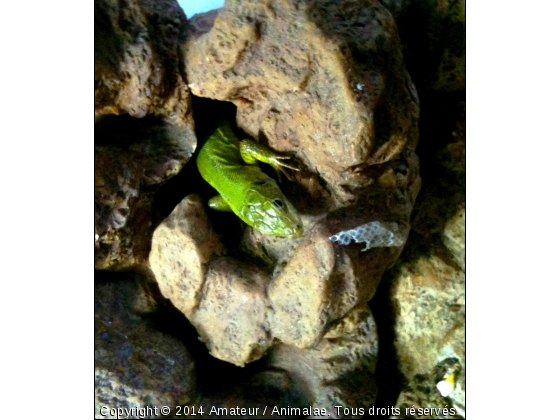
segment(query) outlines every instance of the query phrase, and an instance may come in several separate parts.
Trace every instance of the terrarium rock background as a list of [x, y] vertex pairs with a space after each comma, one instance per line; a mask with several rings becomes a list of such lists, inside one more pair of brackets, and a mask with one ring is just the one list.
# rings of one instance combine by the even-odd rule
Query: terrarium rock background
[[196, 391], [196, 379], [194, 362], [188, 351], [180, 340], [153, 327], [141, 315], [153, 311], [153, 303], [133, 277], [125, 275], [96, 281], [95, 293], [95, 402], [97, 415], [102, 406], [132, 408], [137, 406], [164, 405], [172, 406], [193, 403]]
[[[377, 405], [390, 404], [400, 407], [402, 412], [407, 407], [454, 407], [457, 411], [456, 418], [463, 418], [465, 407], [465, 226], [466, 126], [465, 103], [465, 1], [391, 1], [383, 2], [394, 15], [398, 26], [408, 70], [418, 89], [422, 111], [419, 125], [420, 135], [417, 151], [421, 163], [422, 187], [411, 218], [411, 229], [407, 245], [397, 264], [386, 274], [376, 295], [370, 303], [379, 326], [380, 338], [380, 358], [376, 378], [381, 384]], [[435, 386], [449, 370], [449, 363], [456, 363], [456, 387], [448, 397], [443, 398]], [[418, 416], [409, 418], [428, 418]]]
[[[131, 406], [145, 399], [221, 407], [250, 406], [334, 407], [405, 406], [429, 401], [464, 407], [464, 61], [464, 30], [464, 3], [425, 1], [270, 1], [227, 1], [223, 9], [196, 16], [188, 22], [175, 1], [96, 1], [96, 157], [96, 269], [136, 269], [134, 276], [128, 272], [104, 273], [96, 283], [96, 302], [120, 295], [128, 303], [113, 309], [96, 303], [96, 404], [114, 401]], [[194, 161], [187, 163], [197, 144], [189, 90], [197, 96], [235, 103], [239, 129], [276, 149], [291, 154], [301, 170], [280, 185], [301, 213], [305, 228], [304, 238], [292, 239], [262, 235], [251, 228], [224, 230], [223, 214], [208, 211], [193, 174]], [[408, 241], [404, 246], [361, 251], [365, 244], [338, 245], [328, 240], [330, 235], [374, 220], [395, 221]], [[456, 390], [446, 399], [434, 387], [452, 359], [460, 365]], [[153, 366], [154, 351], [172, 364], [169, 374]], [[127, 332], [139, 327], [160, 344]], [[170, 379], [178, 383], [171, 393], [167, 387]], [[107, 324], [107, 314], [120, 322]], [[108, 386], [117, 390], [118, 397], [107, 392]]]
[[182, 68], [180, 45], [184, 42], [186, 31], [186, 17], [176, 1], [130, 1], [95, 0], [95, 268], [100, 269], [121, 269], [144, 263], [147, 258], [153, 229], [151, 209], [154, 193], [165, 181], [179, 172], [195, 150], [196, 140], [189, 93]]
[[[387, 381], [388, 387], [404, 388], [397, 403], [402, 409], [413, 406], [454, 407], [461, 419], [465, 412], [465, 176], [465, 103], [452, 96], [436, 106], [437, 113], [426, 116], [429, 123], [437, 115], [456, 119], [454, 123], [445, 123], [441, 134], [439, 126], [425, 127], [427, 131], [447, 141], [432, 149], [431, 158], [426, 158], [426, 164], [432, 164], [432, 171], [427, 171], [413, 216], [409, 242], [399, 261], [385, 277], [383, 286], [372, 302], [378, 320], [382, 317], [390, 333], [381, 335], [387, 345], [386, 351], [394, 355], [400, 378], [394, 376]], [[435, 385], [454, 370], [456, 377], [454, 391], [444, 399], [437, 390]]]
[[[329, 2], [305, 3], [288, 1], [262, 2], [227, 2], [213, 23], [209, 18], [197, 21], [196, 29], [188, 33], [185, 62], [191, 91], [196, 95], [235, 103], [237, 107], [237, 125], [247, 133], [262, 140], [275, 149], [291, 153], [302, 171], [295, 172], [286, 192], [302, 216], [306, 232], [303, 238], [294, 239], [266, 237], [249, 227], [234, 247], [243, 249], [251, 261], [216, 255], [229, 252], [227, 248], [216, 242], [215, 256], [207, 260], [204, 252], [194, 252], [201, 257], [190, 266], [206, 266], [191, 276], [178, 266], [199, 235], [212, 227], [181, 229], [177, 220], [189, 218], [185, 212], [170, 215], [171, 221], [156, 230], [150, 262], [164, 295], [180, 308], [187, 301], [178, 290], [189, 290], [189, 307], [184, 311], [216, 357], [241, 365], [258, 359], [277, 341], [304, 349], [314, 347], [321, 339], [329, 324], [371, 299], [384, 271], [396, 261], [403, 247], [378, 248], [362, 254], [361, 245], [339, 246], [328, 239], [332, 234], [376, 220], [398, 222], [403, 237], [407, 235], [409, 217], [419, 188], [418, 161], [413, 151], [417, 141], [418, 105], [415, 90], [403, 62], [396, 26], [390, 13], [378, 2]], [[172, 263], [168, 243], [179, 236], [186, 242], [175, 248], [186, 250]], [[198, 213], [205, 213], [205, 207], [199, 204]]]

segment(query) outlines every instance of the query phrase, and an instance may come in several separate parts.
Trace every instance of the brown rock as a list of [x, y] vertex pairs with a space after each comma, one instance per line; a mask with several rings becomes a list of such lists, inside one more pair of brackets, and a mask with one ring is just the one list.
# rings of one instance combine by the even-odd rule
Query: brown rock
[[166, 118], [180, 126], [189, 127], [192, 123], [189, 93], [180, 70], [180, 44], [185, 41], [186, 17], [177, 2], [173, 0], [130, 0], [123, 2], [112, 0], [95, 0], [95, 116], [110, 114], [127, 114], [137, 118], [142, 118], [149, 114], [155, 114]]
[[267, 301], [265, 289], [269, 277], [256, 268], [227, 257], [212, 258], [212, 256], [223, 253], [224, 248], [217, 234], [213, 232], [209, 224], [204, 206], [200, 198], [195, 195], [189, 195], [178, 205], [168, 218], [163, 221], [154, 232], [152, 248], [149, 261], [163, 295], [182, 311], [196, 328], [202, 339], [207, 345], [211, 354], [219, 358], [241, 366], [260, 357], [270, 344], [267, 334], [268, 328], [266, 319]]
[[283, 342], [301, 348], [311, 347], [320, 339], [326, 324], [330, 319], [327, 315], [328, 301], [328, 280], [334, 268], [335, 260], [333, 245], [324, 232], [314, 229], [312, 233], [306, 235], [305, 241], [300, 245], [293, 256], [280, 274], [270, 286], [268, 293], [272, 307], [271, 326], [274, 336]]
[[102, 407], [129, 409], [139, 407], [168, 405], [172, 406], [193, 403], [195, 399], [196, 380], [193, 360], [183, 344], [176, 338], [158, 331], [142, 318], [139, 313], [149, 311], [143, 293], [134, 279], [130, 279], [126, 274], [121, 274], [118, 280], [109, 282], [96, 279], [95, 292], [95, 418], [104, 418]]
[[[332, 418], [362, 418], [357, 409], [374, 405], [377, 389], [373, 376], [377, 359], [377, 331], [371, 312], [366, 305], [353, 310], [350, 314], [328, 328], [324, 338], [320, 341], [315, 349], [302, 350], [290, 345], [282, 344], [275, 344], [263, 359], [254, 367], [252, 374], [235, 382], [234, 386], [214, 395], [203, 395], [200, 405], [204, 407], [213, 407], [215, 418]], [[252, 414], [235, 415], [236, 407], [252, 408]], [[211, 414], [206, 410], [205, 415]]]
[[210, 264], [198, 307], [190, 319], [213, 356], [241, 366], [259, 358], [263, 355], [270, 345], [270, 334], [268, 333], [266, 287], [268, 279], [266, 275], [253, 266], [241, 263], [231, 257], [222, 257], [213, 260]]
[[[251, 136], [258, 137], [276, 149], [294, 152], [302, 170], [294, 174], [292, 182], [283, 184], [283, 190], [301, 213], [305, 228], [305, 237], [296, 239], [269, 237], [247, 228], [240, 239], [228, 238], [230, 258], [214, 260], [220, 252], [209, 252], [210, 263], [201, 256], [197, 235], [209, 231], [209, 226], [187, 232], [175, 222], [163, 225], [156, 236], [151, 264], [162, 291], [192, 322], [215, 356], [240, 365], [259, 357], [275, 339], [304, 349], [312, 347], [321, 340], [329, 324], [343, 317], [372, 297], [384, 271], [395, 262], [403, 246], [375, 248], [363, 253], [361, 244], [342, 246], [329, 241], [330, 235], [374, 221], [397, 222], [400, 235], [406, 238], [413, 204], [419, 189], [418, 160], [413, 151], [417, 138], [418, 105], [415, 90], [404, 68], [396, 29], [390, 13], [375, 1], [343, 3], [325, 2], [310, 3], [304, 6], [292, 1], [276, 1], [267, 6], [257, 1], [227, 2], [210, 28], [209, 21], [217, 12], [197, 17], [190, 30], [185, 64], [189, 74], [190, 87], [195, 94], [234, 102], [238, 107], [238, 125]], [[189, 226], [196, 225], [196, 217], [183, 212]], [[225, 215], [212, 211], [209, 216], [215, 220]], [[177, 221], [181, 212], [178, 207], [172, 217]], [[226, 310], [238, 306], [239, 313]], [[229, 299], [226, 305], [219, 296]], [[215, 268], [208, 272], [208, 263]]]
[[[417, 213], [413, 220], [409, 242], [401, 260], [391, 272], [388, 297], [395, 312], [393, 345], [399, 369], [408, 384], [400, 398], [399, 405], [410, 407], [415, 404], [424, 407], [429, 403], [433, 406], [454, 408], [458, 416], [464, 416], [465, 402], [465, 200], [464, 178], [465, 172], [464, 102], [460, 101], [449, 107], [458, 120], [455, 131], [444, 132], [438, 141], [426, 144], [426, 154], [431, 163], [424, 189], [418, 199]], [[453, 372], [452, 386], [445, 395], [445, 403], [437, 384]], [[432, 116], [439, 122], [440, 114]]]
[[156, 277], [163, 296], [171, 300], [176, 307], [188, 317], [192, 316], [200, 302], [202, 291], [204, 286], [208, 263], [213, 253], [221, 253], [223, 248], [218, 235], [211, 230], [203, 203], [197, 195], [188, 195], [157, 228], [153, 235], [152, 245], [149, 261], [151, 267]]
[[99, 269], [120, 269], [144, 263], [147, 258], [153, 229], [151, 225], [151, 207], [155, 190], [170, 177], [177, 174], [193, 153], [196, 143], [188, 89], [181, 72], [180, 43], [184, 42], [186, 19], [176, 1], [126, 1], [96, 0], [95, 9], [95, 267]]
[[188, 317], [214, 356], [238, 365], [242, 365], [261, 357], [275, 339], [302, 349], [311, 348], [320, 341], [329, 325], [372, 297], [385, 269], [394, 263], [403, 247], [376, 248], [364, 253], [359, 245], [340, 246], [330, 241], [329, 236], [337, 230], [360, 224], [376, 215], [376, 210], [383, 209], [385, 204], [358, 206], [342, 218], [336, 215], [322, 218], [313, 225], [313, 217], [304, 218], [304, 224], [311, 227], [303, 239], [278, 238], [260, 234], [252, 229], [244, 235], [243, 244], [253, 257], [260, 250], [267, 255], [262, 265], [251, 264], [232, 257], [218, 257], [226, 250], [209, 223], [204, 205], [198, 196], [187, 196], [154, 232], [150, 264], [163, 295]]
[[284, 369], [297, 375], [314, 397], [313, 409], [319, 409], [326, 408], [326, 415], [320, 416], [315, 415], [311, 418], [362, 418], [364, 413], [353, 410], [374, 405], [377, 393], [377, 387], [373, 376], [377, 360], [378, 342], [376, 326], [371, 312], [367, 306], [361, 306], [354, 309], [345, 317], [336, 322], [327, 330], [322, 339], [315, 348], [302, 351], [292, 346], [282, 345], [273, 348], [267, 362], [271, 366]]
[[189, 75], [189, 86], [195, 95], [234, 102], [238, 107], [237, 123], [251, 136], [262, 139], [278, 150], [292, 152], [309, 171], [317, 173], [326, 181], [328, 188], [339, 199], [349, 201], [346, 189], [368, 183], [352, 169], [385, 162], [397, 156], [405, 147], [414, 148], [417, 140], [418, 105], [415, 90], [404, 68], [396, 27], [390, 13], [377, 1], [334, 2], [328, 1], [302, 3], [291, 1], [274, 1], [269, 4], [247, 0], [226, 2], [211, 30], [194, 30], [190, 32], [186, 55], [186, 65]]
[[392, 290], [392, 298], [397, 302], [400, 310], [395, 327], [396, 339], [395, 344], [401, 364], [401, 370], [408, 378], [431, 371], [437, 363], [440, 355], [444, 351], [444, 347], [451, 345], [454, 349], [453, 353], [464, 356], [464, 339], [454, 333], [459, 330], [464, 329], [465, 315], [465, 278], [464, 273], [449, 266], [436, 256], [432, 256], [428, 258], [420, 258], [411, 266], [403, 266]]

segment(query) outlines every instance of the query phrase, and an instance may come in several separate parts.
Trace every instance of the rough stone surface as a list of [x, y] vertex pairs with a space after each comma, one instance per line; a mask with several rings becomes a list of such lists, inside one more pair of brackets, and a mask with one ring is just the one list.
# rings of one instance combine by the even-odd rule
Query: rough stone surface
[[[328, 416], [314, 416], [311, 418], [361, 418], [363, 413], [352, 411], [361, 408], [371, 407], [375, 403], [377, 394], [377, 386], [373, 374], [376, 368], [378, 351], [378, 340], [376, 324], [369, 308], [365, 305], [353, 309], [349, 314], [328, 330], [317, 347], [308, 351], [307, 357], [317, 367], [315, 371], [318, 375], [317, 399], [314, 406], [318, 408], [331, 408]], [[333, 408], [337, 405], [342, 406], [338, 411]], [[344, 409], [349, 409], [348, 414], [344, 415]]]
[[95, 116], [111, 114], [127, 114], [137, 118], [142, 118], [149, 114], [158, 114], [187, 127], [192, 122], [189, 110], [189, 93], [180, 69], [181, 53], [180, 44], [185, 41], [186, 16], [176, 1], [170, 0], [130, 0], [126, 1], [104, 0], [95, 0]]
[[[388, 275], [390, 304], [394, 309], [394, 347], [399, 369], [408, 385], [406, 395], [400, 397], [400, 401], [408, 401], [412, 404], [435, 402], [433, 393], [439, 393], [436, 387], [437, 382], [442, 380], [442, 369], [445, 364], [457, 365], [453, 392], [444, 399], [440, 394], [438, 401], [444, 401], [443, 405], [430, 405], [435, 408], [447, 405], [454, 408], [459, 415], [464, 416], [465, 410], [465, 212], [465, 192], [464, 188], [465, 168], [464, 154], [465, 140], [465, 102], [458, 104], [456, 114], [460, 115], [454, 131], [447, 134], [448, 143], [440, 145], [441, 149], [433, 154], [433, 173], [425, 177], [426, 185], [419, 197], [417, 211], [413, 218], [409, 242], [399, 262]], [[429, 378], [429, 387], [419, 386], [425, 379]]]
[[196, 145], [189, 93], [185, 80], [179, 46], [185, 39], [186, 17], [175, 1], [129, 1], [95, 0], [95, 267], [99, 269], [120, 269], [143, 263], [147, 259], [152, 231], [151, 220], [151, 206], [155, 190], [170, 177], [177, 174], [192, 154]]
[[454, 269], [435, 256], [428, 258], [422, 258], [416, 261], [413, 266], [403, 267], [399, 277], [393, 289], [393, 297], [398, 303], [400, 310], [396, 325], [396, 345], [401, 363], [401, 371], [408, 377], [431, 371], [437, 363], [438, 358], [446, 346], [450, 346], [454, 354], [464, 360], [465, 285], [465, 276], [463, 271]]
[[[239, 406], [259, 408], [259, 418], [361, 418], [361, 415], [342, 415], [345, 408], [370, 406], [374, 404], [377, 390], [373, 375], [377, 359], [378, 344], [376, 326], [370, 310], [366, 305], [353, 310], [345, 317], [330, 327], [323, 338], [314, 349], [302, 350], [290, 345], [276, 344], [259, 363], [259, 367], [255, 373], [241, 383], [219, 395], [206, 396], [200, 401], [203, 406], [211, 406], [229, 409]], [[289, 407], [301, 410], [282, 413], [273, 413], [273, 407], [285, 409]], [[224, 418], [251, 418], [251, 416], [227, 416]], [[342, 406], [339, 416], [334, 405]], [[266, 406], [268, 411], [263, 417], [263, 411]], [[302, 411], [310, 408], [312, 413]], [[324, 415], [319, 414], [324, 408]]]
[[[162, 292], [194, 325], [214, 356], [238, 365], [258, 359], [276, 339], [303, 349], [312, 347], [321, 340], [329, 324], [346, 315], [355, 307], [371, 299], [385, 269], [396, 261], [403, 247], [378, 248], [362, 253], [360, 245], [341, 246], [327, 239], [335, 232], [347, 228], [352, 224], [358, 225], [374, 217], [390, 217], [391, 213], [376, 213], [376, 209], [387, 209], [386, 203], [375, 205], [375, 195], [352, 211], [345, 211], [344, 218], [336, 214], [322, 217], [318, 223], [314, 217], [303, 217], [304, 225], [309, 228], [305, 237], [296, 239], [278, 238], [246, 231], [241, 238], [245, 250], [253, 250], [244, 254], [235, 249], [228, 249], [210, 224], [204, 204], [198, 196], [187, 196], [154, 232], [150, 264]], [[395, 213], [399, 208], [406, 211], [407, 206], [390, 206], [397, 220], [406, 220], [406, 213]], [[255, 264], [254, 259], [259, 249], [269, 257], [263, 259], [261, 264]], [[404, 221], [401, 228], [406, 232], [408, 228]], [[222, 257], [225, 252], [233, 256]], [[245, 260], [234, 258], [234, 254]]]
[[248, 363], [261, 357], [270, 345], [269, 327], [267, 320], [267, 309], [266, 290], [267, 276], [256, 268], [229, 257], [222, 257], [213, 260], [209, 265], [199, 305], [191, 318], [191, 323], [197, 328], [202, 340], [208, 344], [208, 348], [212, 355], [223, 360], [235, 362]]
[[189, 194], [155, 230], [152, 241], [152, 247], [149, 259], [150, 265], [156, 277], [163, 296], [171, 300], [178, 309], [190, 318], [200, 303], [206, 275], [208, 263], [213, 253], [220, 254], [223, 248], [218, 235], [211, 230], [204, 205], [199, 196]]
[[189, 86], [195, 95], [231, 101], [238, 106], [237, 124], [250, 135], [267, 142], [275, 149], [294, 153], [306, 170], [299, 178], [304, 179], [316, 173], [326, 182], [328, 190], [340, 201], [347, 202], [354, 196], [347, 190], [367, 184], [371, 180], [356, 170], [393, 159], [405, 148], [414, 148], [417, 140], [418, 107], [415, 89], [404, 67], [395, 23], [390, 13], [377, 1], [352, 1], [343, 3], [332, 1], [299, 2], [287, 0], [265, 2], [245, 1], [226, 1], [210, 31], [199, 29], [190, 31], [186, 55], [186, 65], [189, 75]]
[[[163, 293], [191, 320], [215, 356], [240, 365], [259, 357], [276, 340], [302, 349], [311, 348], [319, 342], [329, 325], [372, 298], [385, 270], [394, 264], [404, 246], [378, 248], [363, 252], [359, 244], [341, 246], [327, 239], [332, 235], [374, 221], [396, 223], [402, 238], [408, 235], [410, 214], [420, 186], [417, 157], [413, 151], [417, 142], [418, 105], [416, 92], [403, 63], [396, 27], [390, 13], [377, 1], [321, 2], [272, 1], [267, 3], [244, 0], [239, 2], [227, 1], [222, 9], [194, 19], [190, 26], [185, 54], [185, 66], [189, 75], [189, 86], [195, 95], [232, 102], [237, 105], [237, 125], [246, 133], [278, 150], [292, 153], [301, 170], [292, 174], [291, 182], [282, 184], [283, 191], [301, 214], [305, 231], [304, 237], [295, 239], [268, 237], [246, 226], [239, 238], [218, 227], [226, 215], [212, 211], [205, 217], [211, 223], [195, 233], [206, 237], [213, 229], [222, 236], [223, 246], [216, 243], [208, 263], [194, 253], [185, 269], [178, 254], [162, 244], [179, 239], [174, 249], [188, 249], [197, 239], [191, 234], [177, 234], [178, 229], [156, 232], [161, 247], [150, 261]], [[213, 303], [217, 295], [229, 297], [227, 306], [237, 307], [247, 298], [250, 310], [240, 312], [222, 322], [227, 312]], [[224, 345], [223, 331], [235, 332], [231, 346]], [[208, 270], [208, 264], [216, 264], [223, 274]], [[196, 312], [200, 305], [207, 314], [203, 317]], [[215, 261], [224, 251], [229, 258]], [[245, 325], [243, 332], [232, 325]]]
[[[95, 291], [95, 418], [117, 418], [102, 416], [100, 411], [102, 406], [128, 408], [152, 406], [188, 404], [194, 401], [196, 380], [193, 361], [185, 347], [178, 339], [158, 331], [138, 314], [151, 311], [149, 302], [135, 280], [123, 275], [123, 279], [110, 282], [96, 280]], [[136, 416], [129, 418], [141, 418]]]

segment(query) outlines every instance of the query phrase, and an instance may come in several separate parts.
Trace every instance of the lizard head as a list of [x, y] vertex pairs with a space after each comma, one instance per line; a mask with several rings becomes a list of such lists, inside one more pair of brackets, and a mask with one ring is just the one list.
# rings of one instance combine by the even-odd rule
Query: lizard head
[[247, 192], [245, 201], [247, 204], [242, 210], [242, 219], [261, 233], [277, 236], [295, 238], [300, 237], [303, 233], [303, 224], [294, 206], [289, 202], [275, 182], [270, 178], [269, 180], [258, 182], [252, 185]]

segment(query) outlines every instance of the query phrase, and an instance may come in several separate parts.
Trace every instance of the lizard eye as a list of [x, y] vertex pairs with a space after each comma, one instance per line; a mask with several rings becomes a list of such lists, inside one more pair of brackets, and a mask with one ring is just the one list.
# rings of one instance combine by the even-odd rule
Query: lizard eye
[[283, 201], [279, 199], [274, 199], [273, 201], [272, 199], [272, 204], [277, 208], [281, 210], [283, 210], [285, 209], [285, 205]]

